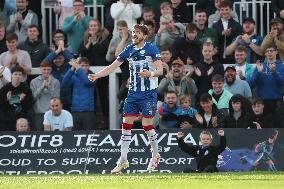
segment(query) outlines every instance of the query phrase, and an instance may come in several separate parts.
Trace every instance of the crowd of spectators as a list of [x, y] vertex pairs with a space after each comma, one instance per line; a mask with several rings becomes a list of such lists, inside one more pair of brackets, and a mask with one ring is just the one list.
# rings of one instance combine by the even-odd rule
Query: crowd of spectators
[[[109, 82], [107, 77], [94, 82], [89, 81], [88, 74], [92, 73], [90, 66], [107, 66], [121, 53], [126, 46], [132, 43], [132, 35], [130, 31], [133, 24], [140, 23], [146, 25], [150, 31], [146, 41], [155, 44], [160, 50], [163, 63], [164, 73], [159, 79], [159, 85], [157, 89], [159, 100], [154, 124], [158, 129], [173, 128], [271, 128], [284, 126], [284, 97], [283, 93], [284, 77], [284, 34], [283, 30], [284, 4], [282, 0], [272, 0], [271, 7], [277, 16], [269, 21], [270, 31], [263, 37], [255, 32], [257, 24], [253, 17], [240, 18], [231, 4], [237, 0], [155, 0], [104, 0], [108, 20], [104, 28], [99, 21], [86, 14], [84, 0], [54, 0], [54, 13], [59, 15], [58, 27], [52, 34], [52, 45], [47, 45], [41, 39], [40, 13], [36, 12], [36, 1], [28, 0], [16, 0], [14, 1], [2, 0], [0, 6], [0, 131], [26, 131], [30, 130], [43, 131], [87, 130], [102, 129], [96, 115], [96, 106], [99, 100], [104, 122], [107, 123], [109, 110], [108, 87]], [[127, 59], [121, 66], [120, 89], [118, 96], [121, 107], [127, 94], [129, 83], [129, 67]], [[191, 15], [194, 10], [185, 3], [196, 3], [194, 19]], [[40, 76], [31, 75], [32, 68], [39, 68]], [[135, 122], [139, 126], [142, 118], [138, 116]]]

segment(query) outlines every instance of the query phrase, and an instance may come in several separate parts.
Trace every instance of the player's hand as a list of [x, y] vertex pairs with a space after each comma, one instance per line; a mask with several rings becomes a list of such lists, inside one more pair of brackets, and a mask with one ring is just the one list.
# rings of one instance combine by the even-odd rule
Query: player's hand
[[138, 75], [140, 78], [144, 78], [149, 77], [151, 76], [151, 72], [145, 69], [143, 71], [138, 73]]
[[180, 139], [184, 137], [184, 133], [182, 132], [178, 132], [177, 134], [177, 138]]
[[88, 79], [93, 82], [97, 79], [98, 79], [97, 75], [94, 73], [95, 74], [90, 74], [88, 75]]
[[262, 129], [261, 125], [257, 122], [253, 122], [253, 124], [255, 124], [257, 129]]
[[224, 136], [224, 130], [218, 130], [218, 135], [220, 136]]

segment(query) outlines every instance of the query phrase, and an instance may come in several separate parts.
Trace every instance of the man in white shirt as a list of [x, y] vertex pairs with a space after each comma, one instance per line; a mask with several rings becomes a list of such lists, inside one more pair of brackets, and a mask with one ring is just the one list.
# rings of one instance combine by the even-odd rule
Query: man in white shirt
[[62, 109], [63, 106], [60, 99], [55, 97], [50, 100], [51, 110], [47, 111], [44, 115], [44, 121], [43, 123], [44, 127], [44, 131], [71, 131], [73, 126], [73, 118], [71, 114], [71, 113], [66, 110]]

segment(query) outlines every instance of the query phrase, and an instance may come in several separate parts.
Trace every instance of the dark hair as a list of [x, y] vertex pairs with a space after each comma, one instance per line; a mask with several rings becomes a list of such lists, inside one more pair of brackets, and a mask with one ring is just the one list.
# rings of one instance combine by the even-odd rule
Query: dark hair
[[12, 75], [14, 72], [21, 72], [23, 75], [25, 73], [24, 69], [20, 66], [14, 66], [11, 70]]
[[231, 100], [232, 103], [241, 102], [242, 104], [243, 101], [242, 100], [244, 97], [242, 95], [238, 94], [234, 95], [233, 95], [230, 100]]
[[173, 90], [169, 90], [165, 92], [164, 96], [166, 96], [168, 94], [175, 94], [177, 97], [177, 92]]
[[144, 7], [142, 11], [142, 13], [151, 12], [153, 12], [155, 15], [153, 7]]
[[80, 58], [78, 63], [81, 64], [82, 63], [89, 64], [90, 66], [90, 62], [88, 58], [86, 57], [82, 57]]
[[207, 16], [207, 13], [205, 9], [200, 8], [196, 10], [196, 14], [199, 13], [205, 13]]
[[63, 34], [65, 37], [65, 34], [63, 30], [57, 29], [54, 31], [53, 30], [52, 36], [53, 36], [58, 33]]
[[28, 29], [32, 28], [36, 28], [39, 32], [39, 29], [37, 25], [31, 24], [33, 25], [29, 25], [28, 28]]
[[44, 60], [40, 63], [40, 67], [52, 67], [52, 64], [49, 62]]
[[228, 0], [223, 0], [225, 1], [221, 1], [220, 4], [220, 8], [230, 7], [232, 10], [232, 2]]
[[172, 52], [169, 46], [168, 45], [164, 45], [160, 47], [160, 52], [164, 51], [168, 51]]
[[144, 25], [148, 26], [152, 26], [150, 27], [155, 28], [156, 27], [154, 22], [150, 21], [146, 21], [145, 20]]
[[116, 26], [124, 27], [128, 27], [127, 24], [127, 22], [123, 20], [119, 20], [118, 22], [117, 20]]
[[198, 28], [196, 24], [194, 23], [189, 23], [186, 28], [187, 33], [188, 32], [191, 32], [198, 31]]
[[205, 102], [212, 101], [212, 96], [211, 95], [207, 93], [203, 93], [200, 97], [200, 102]]
[[263, 104], [264, 106], [263, 100], [260, 98], [254, 98], [252, 101], [252, 105], [261, 104]]
[[223, 76], [219, 74], [215, 74], [215, 76], [214, 74], [211, 80], [211, 82], [224, 82], [224, 77]]
[[7, 33], [6, 41], [11, 42], [13, 40], [17, 40], [18, 42], [18, 38], [17, 34], [13, 33], [9, 33], [8, 35]]
[[235, 52], [245, 52], [246, 54], [246, 47], [241, 45], [237, 46], [237, 48], [235, 50]]
[[132, 26], [132, 30], [137, 30], [141, 31], [144, 35], [148, 35], [149, 33], [149, 31], [146, 25], [142, 24], [136, 24]]

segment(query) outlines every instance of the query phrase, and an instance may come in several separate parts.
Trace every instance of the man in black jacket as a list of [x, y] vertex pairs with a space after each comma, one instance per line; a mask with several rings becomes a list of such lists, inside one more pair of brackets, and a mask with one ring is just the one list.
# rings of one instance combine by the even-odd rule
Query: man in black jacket
[[217, 165], [218, 155], [219, 155], [225, 150], [226, 146], [226, 138], [223, 130], [218, 130], [218, 134], [220, 137], [220, 144], [215, 146], [211, 145], [213, 138], [210, 132], [208, 131], [202, 131], [200, 135], [200, 138], [201, 146], [190, 146], [185, 143], [183, 139], [184, 133], [182, 132], [178, 132], [177, 137], [178, 145], [182, 151], [196, 158], [197, 164], [197, 172], [218, 172], [218, 170], [216, 166]]
[[234, 62], [234, 58], [233, 55], [227, 57], [224, 51], [226, 47], [230, 45], [235, 38], [242, 33], [242, 28], [240, 24], [233, 19], [231, 15], [232, 9], [232, 5], [230, 1], [222, 1], [220, 5], [220, 15], [221, 17], [219, 21], [214, 24], [213, 23], [213, 28], [216, 32], [218, 36], [220, 47], [218, 54], [220, 60], [222, 64], [230, 64]]

